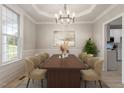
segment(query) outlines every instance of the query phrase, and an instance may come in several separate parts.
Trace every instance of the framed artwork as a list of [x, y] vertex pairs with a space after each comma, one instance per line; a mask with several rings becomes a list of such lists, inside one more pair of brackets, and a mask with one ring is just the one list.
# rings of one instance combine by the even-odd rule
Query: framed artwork
[[75, 32], [73, 31], [54, 31], [54, 46], [59, 46], [63, 44], [64, 42], [68, 42], [68, 44], [70, 47], [74, 47], [75, 45]]

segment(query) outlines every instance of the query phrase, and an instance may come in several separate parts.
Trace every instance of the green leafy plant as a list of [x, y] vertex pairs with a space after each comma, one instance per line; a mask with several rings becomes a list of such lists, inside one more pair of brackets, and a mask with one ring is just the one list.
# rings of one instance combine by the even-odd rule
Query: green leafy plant
[[86, 42], [85, 46], [84, 47], [83, 52], [86, 52], [88, 54], [94, 54], [92, 55], [96, 56], [98, 52], [97, 48], [95, 44], [91, 39], [90, 37]]

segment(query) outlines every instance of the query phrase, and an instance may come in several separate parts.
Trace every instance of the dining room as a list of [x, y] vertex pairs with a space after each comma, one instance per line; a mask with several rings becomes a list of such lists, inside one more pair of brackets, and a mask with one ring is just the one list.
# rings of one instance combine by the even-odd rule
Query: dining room
[[[118, 77], [115, 73], [113, 77], [117, 77], [116, 79], [112, 78], [111, 80], [112, 84], [111, 85], [109, 79], [110, 75], [105, 68], [106, 66], [104, 50], [105, 45], [104, 44], [103, 28], [103, 24], [107, 22], [107, 21], [116, 17], [124, 12], [124, 5], [110, 4], [0, 4], [0, 47], [0, 75], [1, 73], [0, 80], [0, 87], [3, 88], [103, 88], [120, 87], [124, 87], [123, 82], [123, 75]], [[117, 83], [112, 83], [115, 81], [120, 81]]]

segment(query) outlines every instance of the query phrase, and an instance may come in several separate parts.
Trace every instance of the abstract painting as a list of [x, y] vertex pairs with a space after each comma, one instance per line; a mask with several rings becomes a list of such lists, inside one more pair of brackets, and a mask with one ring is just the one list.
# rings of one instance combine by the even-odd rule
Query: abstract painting
[[59, 46], [63, 44], [64, 42], [68, 42], [68, 45], [71, 47], [75, 46], [75, 32], [73, 31], [54, 31], [54, 44], [55, 46]]

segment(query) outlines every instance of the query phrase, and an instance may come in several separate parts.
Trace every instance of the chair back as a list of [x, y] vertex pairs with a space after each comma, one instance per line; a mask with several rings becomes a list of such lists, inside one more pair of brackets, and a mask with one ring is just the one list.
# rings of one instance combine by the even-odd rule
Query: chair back
[[28, 58], [27, 58], [24, 60], [25, 64], [25, 68], [28, 76], [29, 78], [30, 74], [34, 69], [34, 65], [32, 61]]
[[45, 61], [45, 56], [44, 58], [43, 54], [38, 54], [34, 56], [41, 61], [39, 62], [41, 63]]
[[87, 56], [87, 54], [85, 53], [81, 53], [80, 55], [79, 53], [79, 58], [81, 61], [85, 61], [85, 60]]
[[85, 63], [90, 67], [93, 69], [94, 69], [94, 63], [99, 60], [101, 59], [98, 57], [88, 57]]
[[39, 61], [40, 60], [38, 64], [44, 63], [49, 57], [49, 54], [47, 53], [42, 53], [44, 54], [39, 54], [35, 55], [35, 59], [36, 57]]
[[49, 54], [47, 53], [43, 53], [44, 56], [46, 60], [49, 58]]
[[92, 54], [82, 53], [80, 54], [79, 55], [79, 59], [84, 62], [86, 62], [88, 58], [90, 58], [94, 56]]
[[40, 58], [37, 56], [31, 56], [33, 57], [29, 57], [32, 62], [33, 62], [34, 66], [34, 68], [38, 68], [38, 67], [40, 63]]
[[94, 65], [94, 69], [97, 74], [101, 77], [102, 69], [103, 64], [102, 66], [103, 62], [103, 60], [99, 60], [95, 62]]
[[41, 54], [38, 54], [38, 55], [40, 58], [41, 62], [45, 62], [46, 59], [45, 55]]

